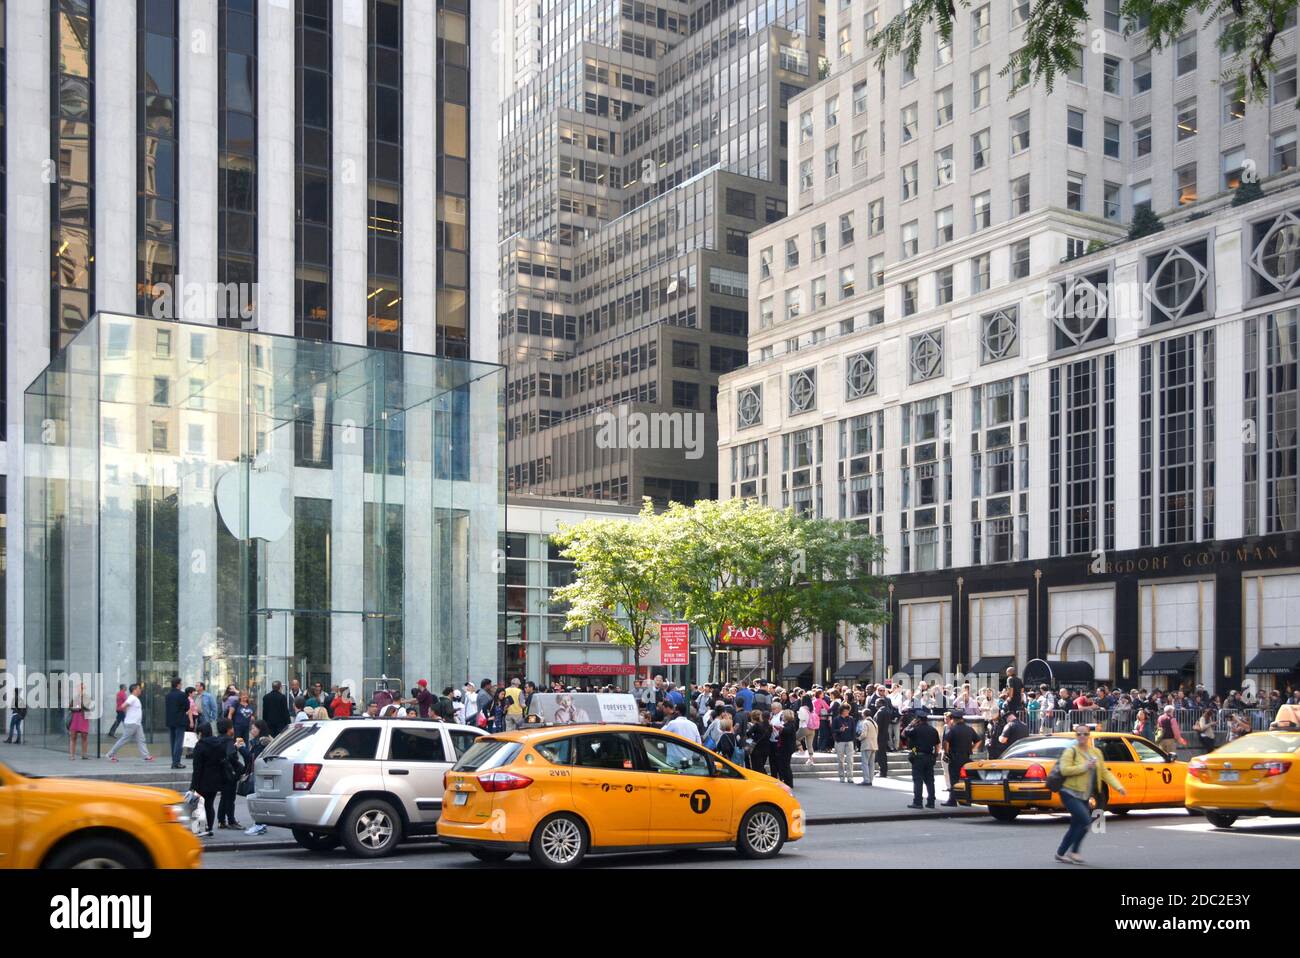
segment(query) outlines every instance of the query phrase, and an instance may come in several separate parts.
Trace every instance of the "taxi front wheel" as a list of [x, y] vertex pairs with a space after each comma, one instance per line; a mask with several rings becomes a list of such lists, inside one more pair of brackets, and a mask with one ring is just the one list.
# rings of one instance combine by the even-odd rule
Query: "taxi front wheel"
[[44, 864], [45, 869], [146, 869], [149, 863], [142, 855], [124, 841], [109, 837], [92, 837], [81, 839], [76, 839], [53, 852]]
[[780, 851], [786, 839], [786, 829], [783, 813], [771, 806], [757, 806], [747, 812], [742, 820], [737, 837], [737, 850], [743, 857], [751, 859], [763, 859], [775, 857]]
[[572, 814], [562, 813], [544, 819], [537, 827], [530, 842], [530, 856], [535, 865], [558, 869], [577, 867], [588, 852], [589, 839], [586, 827], [581, 820]]

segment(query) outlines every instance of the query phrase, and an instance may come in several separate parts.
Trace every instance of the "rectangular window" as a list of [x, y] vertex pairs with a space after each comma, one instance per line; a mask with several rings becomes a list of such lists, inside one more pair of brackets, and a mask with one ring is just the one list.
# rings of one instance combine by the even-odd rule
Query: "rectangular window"
[[1190, 33], [1176, 40], [1175, 49], [1176, 75], [1181, 77], [1197, 69], [1197, 33]]
[[813, 122], [813, 115], [811, 109], [801, 112], [799, 119], [799, 124], [800, 136], [799, 141], [801, 144], [812, 140], [814, 131]]
[[1119, 159], [1121, 151], [1121, 125], [1119, 121], [1107, 118], [1104, 122], [1104, 128], [1103, 149], [1105, 156]]
[[1085, 144], [1085, 114], [1081, 111], [1070, 109], [1067, 112], [1067, 144], [1074, 147], [1083, 148]]
[[901, 186], [901, 200], [906, 201], [916, 197], [918, 190], [918, 181], [919, 171], [917, 161], [913, 162], [903, 167], [900, 172]]
[[851, 141], [852, 155], [852, 164], [854, 168], [865, 167], [868, 158], [869, 142], [869, 131], [863, 130], [853, 134]]
[[939, 188], [949, 185], [953, 182], [955, 174], [953, 151], [952, 146], [947, 146], [935, 153], [935, 187]]
[[852, 91], [853, 109], [854, 116], [859, 116], [866, 113], [868, 104], [868, 85], [866, 81], [861, 81], [853, 85]]
[[1293, 105], [1297, 102], [1297, 65], [1295, 57], [1280, 63], [1272, 79], [1272, 102], [1274, 106]]
[[971, 84], [972, 92], [971, 107], [973, 111], [988, 105], [990, 101], [991, 68], [986, 66], [974, 72], [971, 76]]
[[1074, 211], [1082, 211], [1084, 207], [1084, 175], [1075, 173], [1067, 173], [1067, 209]]
[[1104, 56], [1103, 61], [1103, 89], [1105, 93], [1120, 96], [1121, 88], [1121, 59], [1111, 56]]
[[902, 283], [902, 308], [904, 316], [909, 316], [915, 314], [918, 308], [918, 285], [916, 280], [910, 280]]
[[1143, 207], [1150, 209], [1152, 200], [1151, 185], [1149, 181], [1144, 183], [1136, 184], [1132, 187], [1131, 196], [1131, 204], [1134, 212]]
[[839, 297], [841, 301], [851, 298], [855, 295], [855, 290], [854, 267], [850, 265], [841, 268], [839, 272]]
[[1176, 108], [1176, 141], [1181, 142], [1196, 136], [1198, 131], [1197, 108], [1197, 101], [1193, 98], [1179, 104]]
[[839, 172], [838, 144], [828, 147], [825, 151], [825, 176], [828, 180], [838, 176]]
[[877, 199], [870, 202], [868, 206], [868, 234], [872, 236], [878, 235], [884, 231], [885, 227], [885, 208], [883, 199]]
[[953, 296], [953, 268], [949, 266], [940, 269], [935, 272], [935, 299], [937, 305], [944, 305], [952, 302]]
[[987, 128], [972, 135], [971, 139], [972, 157], [972, 170], [976, 171], [986, 168], [991, 161], [990, 153], [991, 131]]
[[900, 115], [901, 143], [908, 143], [918, 134], [918, 105], [914, 103], [901, 108]]
[[1133, 77], [1134, 95], [1139, 95], [1150, 91], [1152, 83], [1151, 62], [1150, 53], [1133, 59]]
[[1139, 158], [1150, 155], [1152, 148], [1152, 139], [1151, 128], [1149, 120], [1143, 120], [1140, 124], [1135, 126], [1133, 134], [1135, 156]]
[[987, 42], [990, 37], [991, 22], [989, 5], [985, 4], [971, 12], [971, 44], [972, 48], [980, 46]]
[[1103, 192], [1103, 212], [1106, 219], [1112, 221], [1120, 221], [1122, 217], [1121, 185], [1111, 182], [1105, 182]]
[[1225, 124], [1235, 122], [1244, 118], [1246, 110], [1246, 103], [1244, 91], [1238, 82], [1224, 84], [1222, 88], [1223, 100], [1223, 120]]
[[1030, 276], [1031, 260], [1031, 254], [1030, 241], [1026, 239], [1013, 244], [1011, 248], [1011, 273], [1012, 279], [1022, 279]]
[[1246, 151], [1243, 146], [1223, 154], [1222, 158], [1223, 190], [1229, 190], [1236, 189], [1241, 183], [1241, 177], [1246, 158]]
[[1276, 174], [1293, 170], [1297, 168], [1297, 134], [1295, 128], [1275, 134], [1272, 138], [1272, 142], [1270, 166], [1271, 173]]
[[827, 245], [826, 236], [826, 228], [825, 224], [818, 224], [812, 228], [811, 235], [811, 254], [813, 261], [825, 257]]
[[951, 242], [954, 237], [954, 224], [953, 209], [951, 206], [935, 211], [935, 220], [936, 246], [941, 246]]
[[986, 291], [990, 288], [990, 256], [987, 252], [977, 255], [970, 260], [971, 272], [971, 288], [973, 293], [978, 293]]
[[1027, 111], [1010, 118], [1010, 151], [1013, 156], [1028, 149], [1030, 145], [1030, 115]]
[[1197, 201], [1197, 169], [1195, 163], [1180, 168], [1175, 171], [1176, 185], [1176, 201], [1178, 205], [1186, 205]]
[[868, 260], [868, 284], [870, 289], [877, 289], [884, 285], [884, 253], [871, 255]]
[[1026, 174], [1013, 180], [1010, 185], [1011, 201], [1010, 213], [1012, 217], [1028, 213], [1030, 209], [1030, 176]]
[[792, 237], [786, 239], [785, 248], [785, 264], [787, 269], [798, 268], [800, 261], [800, 257], [796, 238]]
[[988, 228], [991, 224], [991, 194], [988, 190], [975, 195], [972, 199], [972, 231], [976, 232]]
[[906, 259], [915, 256], [919, 251], [919, 233], [917, 221], [912, 221], [903, 225], [901, 230], [902, 242], [902, 258]]
[[839, 220], [839, 233], [840, 237], [839, 242], [841, 250], [854, 244], [854, 220], [852, 212], [841, 213]]
[[825, 117], [826, 127], [828, 130], [838, 125], [839, 105], [839, 99], [837, 95], [829, 98], [825, 104]]
[[950, 85], [937, 91], [935, 95], [935, 127], [939, 128], [951, 122], [954, 116], [954, 104], [953, 89]]

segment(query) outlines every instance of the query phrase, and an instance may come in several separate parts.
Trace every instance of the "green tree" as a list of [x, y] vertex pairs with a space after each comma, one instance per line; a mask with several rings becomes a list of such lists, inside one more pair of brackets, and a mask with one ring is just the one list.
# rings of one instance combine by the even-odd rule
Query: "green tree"
[[801, 518], [788, 511], [779, 513], [779, 532], [764, 541], [753, 586], [752, 613], [772, 638], [772, 663], [778, 668], [791, 644], [802, 638], [836, 630], [841, 622], [856, 627], [860, 646], [869, 651], [867, 636], [889, 619], [885, 580], [872, 573], [884, 553], [880, 540], [861, 532], [856, 524], [836, 520]]
[[664, 605], [666, 586], [659, 545], [661, 527], [650, 501], [646, 500], [638, 522], [616, 517], [592, 519], [561, 528], [549, 537], [561, 550], [561, 555], [575, 563], [575, 579], [552, 592], [552, 602], [568, 604], [565, 627], [567, 631], [597, 624], [604, 626], [612, 644], [630, 648], [638, 659], [656, 633], [654, 626]]
[[[1121, 11], [1126, 35], [1143, 38], [1153, 50], [1163, 50], [1186, 33], [1192, 16], [1198, 14], [1207, 19], [1230, 18], [1218, 41], [1225, 65], [1221, 79], [1237, 83], [1239, 92], [1254, 100], [1263, 100], [1269, 88], [1269, 75], [1276, 70], [1275, 38], [1295, 8], [1295, 0], [1123, 0]], [[1079, 47], [1090, 44], [1087, 0], [1033, 0], [1024, 30], [1024, 44], [1011, 55], [1001, 72], [1035, 84], [1042, 81], [1050, 92], [1057, 75], [1066, 74], [1077, 66]], [[891, 19], [871, 40], [880, 64], [891, 57], [902, 56], [909, 65], [914, 65], [927, 38], [937, 31], [945, 41], [950, 41], [959, 12], [972, 6], [972, 0], [915, 0], [907, 10]]]
[[1136, 239], [1160, 232], [1165, 228], [1159, 217], [1148, 205], [1143, 205], [1136, 210], [1128, 232], [1129, 240]]
[[749, 500], [733, 499], [722, 502], [702, 499], [690, 507], [673, 502], [660, 518], [662, 556], [668, 588], [667, 606], [670, 614], [677, 615], [701, 632], [716, 669], [719, 643], [729, 623], [744, 626], [755, 624], [754, 587], [764, 557], [773, 551], [770, 544], [779, 531], [777, 519], [780, 513]]

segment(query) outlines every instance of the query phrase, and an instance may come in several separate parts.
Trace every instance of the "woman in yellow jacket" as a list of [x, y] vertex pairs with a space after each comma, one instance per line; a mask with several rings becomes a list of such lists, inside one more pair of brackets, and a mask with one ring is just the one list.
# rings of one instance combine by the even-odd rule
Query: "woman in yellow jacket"
[[1098, 794], [1102, 781], [1119, 794], [1125, 794], [1125, 790], [1114, 774], [1107, 769], [1101, 752], [1091, 744], [1091, 730], [1088, 725], [1075, 725], [1076, 744], [1065, 750], [1058, 762], [1064, 781], [1060, 796], [1063, 804], [1070, 815], [1070, 824], [1062, 841], [1055, 854], [1055, 859], [1060, 862], [1084, 864], [1078, 852], [1091, 824], [1091, 814], [1088, 804], [1089, 799]]

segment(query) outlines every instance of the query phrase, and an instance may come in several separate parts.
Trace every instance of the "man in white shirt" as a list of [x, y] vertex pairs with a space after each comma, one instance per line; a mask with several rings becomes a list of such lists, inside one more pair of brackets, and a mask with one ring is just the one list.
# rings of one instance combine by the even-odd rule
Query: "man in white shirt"
[[123, 705], [123, 722], [121, 735], [108, 752], [109, 761], [118, 762], [114, 754], [129, 741], [135, 742], [143, 761], [154, 761], [153, 756], [148, 752], [142, 727], [142, 705], [138, 697], [140, 685], [136, 684], [131, 686]]
[[[665, 701], [663, 707], [667, 719], [662, 727], [666, 731], [676, 734], [698, 745], [702, 744], [700, 733], [695, 723], [678, 711], [672, 703]], [[688, 765], [691, 759], [691, 753], [683, 747], [670, 742], [667, 747], [667, 758], [678, 768]]]

